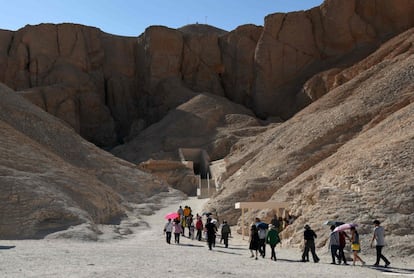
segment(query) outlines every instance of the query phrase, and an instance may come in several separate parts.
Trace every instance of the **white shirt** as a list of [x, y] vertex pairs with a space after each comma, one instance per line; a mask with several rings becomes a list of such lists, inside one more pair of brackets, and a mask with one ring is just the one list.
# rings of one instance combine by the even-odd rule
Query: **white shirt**
[[376, 241], [376, 245], [379, 246], [384, 246], [385, 244], [384, 233], [385, 235], [384, 228], [381, 226], [376, 226], [374, 229], [374, 234]]
[[169, 223], [166, 223], [164, 228], [166, 232], [172, 232], [173, 228], [173, 226], [172, 222], [167, 222]]

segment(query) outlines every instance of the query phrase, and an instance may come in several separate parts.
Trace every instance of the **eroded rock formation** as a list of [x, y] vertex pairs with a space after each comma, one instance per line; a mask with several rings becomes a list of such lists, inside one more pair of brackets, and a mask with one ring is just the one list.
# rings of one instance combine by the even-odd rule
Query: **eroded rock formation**
[[0, 197], [2, 208], [0, 212], [0, 239], [41, 238], [50, 233], [62, 230], [83, 223], [91, 225], [92, 230], [95, 224], [119, 223], [129, 209], [128, 202], [135, 203], [142, 202], [158, 193], [168, 190], [167, 184], [137, 169], [134, 165], [108, 154], [82, 138], [62, 122], [32, 104], [3, 85], [0, 85], [0, 124], [2, 132], [0, 138], [0, 182], [1, 186]]
[[160, 121], [144, 130], [132, 140], [122, 145], [115, 148], [111, 151], [114, 155], [135, 163], [139, 163], [150, 159], [163, 160], [167, 159], [179, 161], [179, 156], [178, 152], [179, 148], [202, 148], [206, 150], [212, 160], [216, 160], [222, 158], [229, 152], [232, 145], [237, 142], [239, 138], [244, 136], [242, 129], [246, 129], [245, 135], [253, 132], [246, 132], [250, 128], [261, 130], [261, 124], [254, 116], [252, 112], [240, 105], [231, 102], [225, 98], [209, 94], [197, 94], [188, 101], [170, 112]]
[[327, 0], [321, 6], [305, 11], [284, 14], [278, 13], [266, 16], [264, 27], [246, 25], [229, 32], [205, 25], [190, 25], [176, 30], [160, 26], [151, 26], [138, 38], [120, 37], [104, 33], [95, 28], [71, 24], [27, 26], [16, 32], [0, 30], [0, 81], [17, 91], [23, 92], [30, 100], [50, 113], [64, 120], [85, 138], [101, 147], [112, 147], [123, 142], [125, 137], [130, 137], [131, 126], [138, 121], [146, 127], [158, 121], [171, 110], [189, 99], [165, 85], [168, 80], [181, 81], [186, 88], [195, 92], [205, 92], [226, 97], [251, 109], [261, 118], [276, 117], [287, 119], [312, 101], [301, 89], [303, 84], [316, 73], [336, 67], [343, 69], [366, 56], [388, 38], [413, 26], [414, 3], [409, 0], [364, 1], [360, 0], [341, 1]]
[[[209, 208], [218, 209], [229, 222], [239, 218], [240, 212], [234, 208], [234, 203], [240, 201], [288, 201], [291, 213], [299, 217], [283, 234], [288, 243], [298, 244], [302, 241], [301, 234], [304, 224], [311, 224], [323, 238], [328, 238], [328, 229], [321, 224], [326, 220], [335, 219], [346, 222], [360, 223], [360, 232], [371, 237], [372, 219], [379, 218], [387, 228], [389, 246], [407, 255], [413, 254], [414, 249], [406, 247], [413, 238], [411, 231], [414, 227], [412, 222], [413, 202], [413, 185], [414, 145], [414, 103], [414, 28], [392, 39], [367, 58], [337, 74], [348, 77], [347, 82], [335, 88], [301, 111], [289, 120], [268, 130], [262, 134], [236, 144], [227, 158], [227, 166], [233, 174], [223, 183], [224, 189], [210, 201]], [[269, 222], [274, 212], [265, 210], [256, 213]], [[248, 224], [253, 217], [249, 215], [246, 219]], [[320, 246], [326, 243], [320, 240]], [[367, 245], [370, 240], [364, 240]], [[327, 81], [326, 88], [330, 86]]]

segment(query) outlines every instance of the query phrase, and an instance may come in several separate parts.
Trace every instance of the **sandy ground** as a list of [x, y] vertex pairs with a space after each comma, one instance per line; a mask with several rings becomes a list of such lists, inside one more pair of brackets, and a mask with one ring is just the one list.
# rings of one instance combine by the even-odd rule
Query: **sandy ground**
[[0, 277], [181, 277], [274, 277], [378, 277], [399, 276], [414, 277], [414, 265], [412, 259], [390, 257], [392, 267], [387, 268], [375, 268], [371, 266], [374, 261], [373, 256], [360, 255], [368, 262], [366, 267], [359, 266], [331, 265], [327, 251], [319, 250], [318, 254], [322, 260], [318, 263], [300, 263], [301, 250], [277, 247], [278, 262], [271, 261], [269, 257], [269, 247], [267, 251], [267, 258], [256, 260], [250, 258], [247, 239], [243, 240], [237, 235], [230, 239], [230, 248], [224, 248], [222, 244], [217, 244], [213, 251], [208, 250], [206, 242], [182, 238], [179, 245], [166, 243], [162, 230], [165, 222], [163, 216], [169, 212], [176, 211], [179, 205], [188, 205], [196, 212], [201, 212], [201, 208], [206, 200], [198, 200], [194, 198], [180, 201], [174, 201], [152, 215], [141, 218], [150, 226], [146, 229], [138, 229], [123, 239], [103, 239], [97, 242], [74, 240], [55, 239], [12, 241], [0, 240]]

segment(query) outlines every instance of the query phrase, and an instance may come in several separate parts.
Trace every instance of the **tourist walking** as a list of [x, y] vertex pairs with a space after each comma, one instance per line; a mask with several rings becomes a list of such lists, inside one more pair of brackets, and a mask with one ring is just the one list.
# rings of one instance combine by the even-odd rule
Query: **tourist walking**
[[182, 207], [183, 206], [179, 206], [179, 210], [178, 208], [177, 212], [179, 215], [179, 219], [183, 232], [184, 230], [183, 221], [185, 221], [184, 218], [184, 211]]
[[196, 226], [197, 233], [196, 237], [198, 241], [201, 241], [202, 237], [203, 226], [202, 217], [200, 216], [197, 217]]
[[366, 264], [358, 254], [361, 250], [360, 245], [359, 235], [355, 227], [351, 227], [351, 240], [350, 238], [351, 244], [351, 249], [353, 253], [353, 265], [355, 265], [358, 260], [361, 261], [362, 265], [364, 265]]
[[185, 229], [187, 226], [189, 230], [189, 226], [188, 223], [191, 212], [191, 208], [189, 206], [185, 206], [183, 210], [183, 214], [182, 223], [181, 223], [183, 228], [182, 235], [185, 236]]
[[179, 220], [175, 220], [177, 221], [174, 221], [173, 227], [174, 231], [175, 241], [176, 244], [179, 244], [180, 239], [180, 235], [182, 232], [182, 228], [181, 224]]
[[224, 242], [225, 248], [228, 248], [228, 244], [229, 236], [231, 235], [231, 231], [230, 227], [227, 222], [227, 221], [224, 220], [221, 227], [221, 238]]
[[250, 250], [252, 259], [254, 256], [257, 261], [258, 257], [259, 241], [258, 229], [254, 223], [251, 227], [250, 234], [249, 250]]
[[311, 229], [309, 225], [305, 225], [304, 228], [304, 250], [302, 256], [302, 262], [308, 262], [309, 260], [309, 251], [311, 251], [314, 263], [318, 263], [319, 259], [316, 253], [315, 248], [315, 240], [317, 237], [316, 233]]
[[258, 227], [259, 245], [259, 251], [260, 255], [264, 258], [265, 257], [266, 249], [266, 239], [267, 229], [260, 225]]
[[178, 215], [179, 214], [180, 217], [180, 221], [184, 215], [184, 212], [182, 206], [179, 206], [179, 207], [177, 211]]
[[173, 229], [173, 225], [170, 218], [169, 220], [168, 218], [168, 222], [165, 224], [164, 228], [164, 232], [166, 235], [166, 241], [169, 245], [171, 241], [171, 236]]
[[338, 254], [338, 253], [340, 246], [339, 232], [335, 231], [334, 231], [336, 227], [337, 226], [333, 225], [330, 227], [331, 231], [329, 239], [329, 246], [331, 253], [332, 260], [331, 264], [336, 264], [336, 259], [338, 259], [340, 265], [340, 257]]
[[195, 236], [195, 229], [193, 221], [191, 221], [189, 225], [191, 226], [189, 228], [190, 230], [189, 238], [192, 240], [194, 240]]
[[379, 266], [380, 260], [382, 259], [385, 263], [384, 267], [388, 267], [390, 265], [390, 261], [382, 254], [382, 248], [384, 247], [385, 243], [385, 235], [384, 228], [380, 225], [380, 221], [378, 220], [374, 220], [373, 223], [375, 226], [373, 234], [373, 237], [371, 241], [371, 248], [372, 248], [374, 240], [376, 241], [376, 261], [374, 265], [375, 266]]
[[187, 218], [186, 216], [186, 224], [189, 230], [189, 238], [194, 238], [194, 234], [193, 236], [192, 231], [194, 231], [193, 216], [191, 213]]
[[271, 249], [271, 260], [277, 261], [275, 250], [276, 245], [280, 242], [279, 234], [278, 231], [278, 227], [272, 224], [270, 224], [269, 227], [269, 231], [267, 232], [266, 239], [266, 243], [270, 245]]
[[211, 218], [207, 218], [207, 222], [205, 226], [206, 231], [207, 235], [207, 239], [209, 250], [212, 250], [212, 248], [215, 244], [215, 240], [217, 229], [216, 225], [213, 222], [212, 224]]

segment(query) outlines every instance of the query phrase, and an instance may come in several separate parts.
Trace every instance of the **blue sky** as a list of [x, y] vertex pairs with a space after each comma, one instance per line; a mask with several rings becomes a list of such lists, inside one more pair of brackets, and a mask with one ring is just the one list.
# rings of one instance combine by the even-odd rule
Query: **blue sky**
[[17, 30], [28, 24], [33, 25], [43, 23], [76, 23], [96, 27], [107, 33], [125, 36], [137, 36], [144, 32], [145, 28], [152, 25], [162, 25], [172, 28], [178, 28], [188, 24], [198, 23], [207, 24], [229, 31], [234, 30], [237, 26], [250, 23], [263, 26], [265, 16], [272, 13], [305, 10], [320, 5], [324, 0], [187, 0], [80, 0], [0, 0], [2, 11], [0, 18], [0, 29]]

